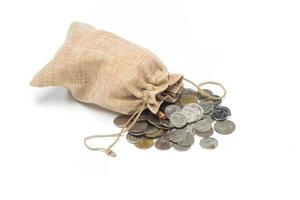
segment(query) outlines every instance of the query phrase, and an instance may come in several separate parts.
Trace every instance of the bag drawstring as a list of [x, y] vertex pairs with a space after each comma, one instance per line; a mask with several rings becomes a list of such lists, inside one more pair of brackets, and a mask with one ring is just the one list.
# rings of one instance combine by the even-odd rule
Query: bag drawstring
[[[113, 146], [118, 142], [121, 136], [132, 128], [139, 118], [141, 114], [146, 107], [147, 103], [145, 101], [139, 108], [128, 120], [119, 132], [119, 133], [103, 135], [92, 135], [84, 138], [84, 144], [89, 150], [103, 152], [110, 156], [115, 157], [116, 157], [117, 154], [112, 150]], [[188, 82], [197, 88], [198, 92], [205, 97], [215, 100], [222, 99], [226, 96], [226, 90], [225, 88], [221, 83], [209, 81], [201, 83], [198, 85], [189, 79], [183, 78], [183, 80]], [[110, 146], [106, 148], [98, 147], [92, 147], [88, 145], [88, 141], [97, 138], [103, 138], [106, 137], [116, 137], [116, 138]], [[223, 90], [223, 95], [219, 97], [212, 96], [203, 90], [201, 87], [210, 84], [216, 85], [222, 88]]]

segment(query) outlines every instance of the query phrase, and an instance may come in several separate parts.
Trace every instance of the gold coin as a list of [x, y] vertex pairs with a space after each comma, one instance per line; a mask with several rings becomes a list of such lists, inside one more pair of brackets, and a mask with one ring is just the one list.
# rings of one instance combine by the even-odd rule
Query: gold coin
[[198, 103], [198, 100], [196, 96], [188, 95], [182, 95], [179, 99], [180, 104], [182, 105], [186, 105], [190, 103]]
[[155, 139], [161, 137], [164, 133], [165, 131], [162, 129], [158, 129], [158, 130], [152, 133], [147, 133], [144, 135], [148, 138]]
[[142, 140], [137, 142], [137, 143], [134, 144], [137, 148], [142, 149], [147, 149], [151, 148], [154, 144], [154, 140], [153, 139], [143, 138]]

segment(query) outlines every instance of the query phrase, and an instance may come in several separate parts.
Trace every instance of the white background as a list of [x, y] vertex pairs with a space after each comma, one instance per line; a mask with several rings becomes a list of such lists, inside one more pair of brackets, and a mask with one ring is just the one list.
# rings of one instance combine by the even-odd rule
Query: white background
[[[60, 0], [36, 1], [32, 0], [20, 1], [13, 0], [5, 1], [1, 0], [0, 5], [0, 89], [1, 93], [0, 116], [0, 199], [6, 200], [15, 199], [91, 199], [231, 199], [299, 199], [300, 172], [299, 156], [300, 150], [299, 111], [300, 23], [299, 1], [285, 0], [253, 0], [169, 1], [156, 0], [104, 1], [99, 0], [65, 1]], [[218, 149], [210, 151], [200, 148], [198, 138], [191, 150], [187, 152], [148, 150], [140, 150], [129, 144], [123, 138], [114, 150], [119, 154], [115, 159], [100, 153], [88, 151], [82, 144], [83, 138], [91, 134], [118, 131], [112, 122], [116, 114], [94, 107], [75, 102], [64, 88], [34, 88], [29, 86], [30, 80], [53, 56], [64, 40], [68, 27], [72, 21], [80, 21], [117, 34], [151, 50], [163, 60], [171, 72], [181, 73], [190, 79], [199, 82], [210, 80], [222, 82], [229, 92], [223, 103], [231, 108], [237, 128], [235, 133], [227, 136], [215, 135], [219, 142]], [[103, 145], [103, 141], [97, 141], [99, 145]]]

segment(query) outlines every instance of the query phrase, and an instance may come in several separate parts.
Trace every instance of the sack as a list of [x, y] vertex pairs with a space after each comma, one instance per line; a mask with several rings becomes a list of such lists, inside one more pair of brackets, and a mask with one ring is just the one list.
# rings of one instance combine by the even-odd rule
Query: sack
[[118, 36], [111, 33], [95, 29], [94, 27], [76, 22], [70, 26], [66, 40], [63, 45], [56, 54], [50, 63], [45, 66], [41, 71], [37, 73], [31, 82], [32, 86], [40, 87], [55, 86], [65, 87], [69, 89], [75, 99], [82, 102], [95, 104], [112, 111], [124, 114], [132, 114], [145, 103], [150, 112], [157, 113], [163, 101], [169, 102], [173, 102], [177, 100], [177, 94], [182, 85], [183, 76], [169, 73], [164, 64], [152, 53], [148, 50], [138, 46]]

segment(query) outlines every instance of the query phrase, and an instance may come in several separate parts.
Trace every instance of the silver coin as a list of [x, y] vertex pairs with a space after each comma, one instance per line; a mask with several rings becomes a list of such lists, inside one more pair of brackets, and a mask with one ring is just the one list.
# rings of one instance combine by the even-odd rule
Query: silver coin
[[174, 126], [178, 128], [180, 128], [186, 125], [187, 121], [187, 120], [184, 114], [180, 112], [175, 112], [171, 114], [170, 119], [170, 123]]
[[165, 114], [168, 119], [170, 119], [171, 114], [175, 112], [179, 112], [181, 109], [179, 106], [175, 105], [170, 105], [166, 107], [165, 110]]
[[218, 146], [218, 142], [215, 138], [209, 137], [205, 137], [207, 138], [202, 138], [200, 141], [200, 146], [206, 149], [213, 149], [217, 147]]
[[192, 107], [188, 106], [184, 106], [182, 110], [181, 111], [182, 114], [184, 114], [187, 120], [187, 123], [191, 123], [194, 122], [198, 119], [199, 114], [197, 113], [200, 112], [196, 109]]
[[173, 145], [174, 144], [167, 139], [161, 138], [160, 138], [156, 140], [155, 143], [155, 147], [160, 150], [166, 150], [170, 149]]
[[126, 136], [126, 139], [129, 143], [134, 144], [142, 140], [144, 138], [142, 137], [136, 137], [128, 133]]
[[204, 112], [202, 107], [198, 104], [196, 103], [190, 103], [185, 106], [187, 106], [195, 108], [195, 109], [199, 111], [197, 112], [198, 116], [196, 120], [197, 121], [203, 118], [203, 116]]
[[215, 131], [223, 135], [226, 135], [231, 133], [234, 132], [234, 131], [236, 127], [234, 123], [235, 122], [233, 122], [229, 120], [224, 120], [226, 121], [217, 121], [214, 126]]
[[194, 144], [194, 136], [190, 134], [187, 134], [187, 135], [184, 141], [182, 142], [177, 143], [182, 146], [190, 146]]
[[130, 132], [133, 133], [138, 133], [142, 132], [146, 130], [148, 126], [148, 123], [144, 122], [140, 122], [142, 123], [136, 123], [130, 128]]
[[194, 128], [194, 123], [190, 124], [187, 124], [183, 129], [182, 127], [183, 132], [187, 133], [187, 134], [191, 133]]
[[194, 129], [195, 130], [197, 135], [200, 137], [208, 137], [212, 136], [214, 131], [212, 127], [209, 131], [203, 132], [199, 132]]
[[210, 114], [206, 114], [203, 116], [203, 120], [204, 119], [210, 123], [212, 124], [214, 121], [214, 120], [211, 116]]
[[192, 146], [182, 146], [178, 144], [174, 143], [173, 146], [174, 149], [181, 152], [189, 150], [191, 147]]
[[211, 115], [213, 119], [214, 118], [217, 121], [222, 121], [227, 119], [231, 116], [231, 112], [230, 109], [224, 106], [219, 106], [215, 107]]
[[170, 131], [168, 137], [169, 135], [169, 140], [176, 143], [183, 142], [186, 138], [187, 136], [188, 135], [181, 130], [179, 129], [174, 129]]
[[208, 121], [204, 120], [199, 120], [201, 121], [197, 121], [194, 125], [194, 129], [195, 129], [199, 132], [205, 132], [209, 131], [212, 127], [212, 126]]
[[205, 101], [200, 101], [199, 104], [203, 109], [204, 113], [210, 113], [212, 110], [213, 112], [213, 110], [215, 106], [214, 102], [211, 100], [203, 100]]

